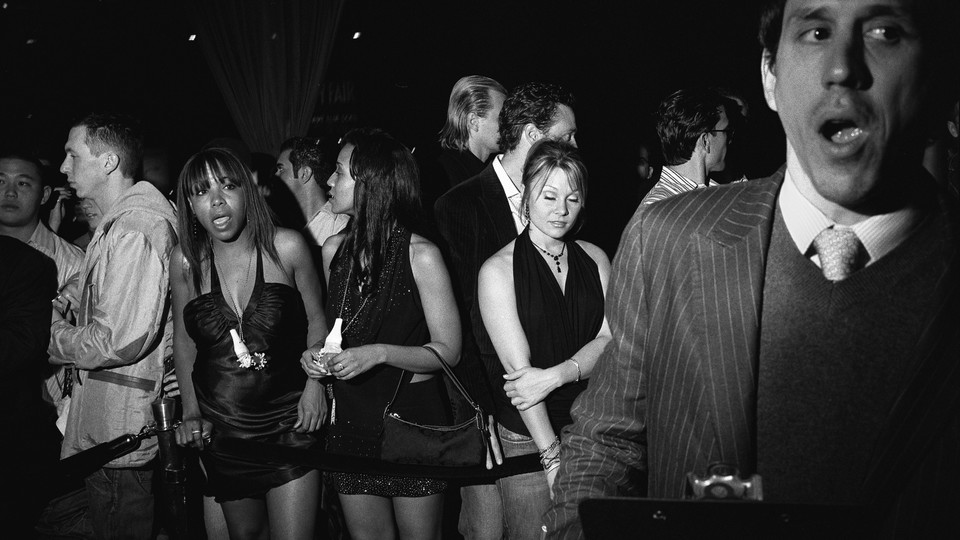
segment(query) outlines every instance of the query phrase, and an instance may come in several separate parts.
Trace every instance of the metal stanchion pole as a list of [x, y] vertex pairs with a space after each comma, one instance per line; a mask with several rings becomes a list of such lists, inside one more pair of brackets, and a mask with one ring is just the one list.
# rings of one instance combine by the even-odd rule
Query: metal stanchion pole
[[160, 398], [152, 404], [153, 413], [155, 417], [161, 467], [161, 479], [162, 493], [169, 522], [171, 536], [178, 539], [188, 539], [188, 522], [186, 498], [186, 470], [184, 464], [183, 451], [176, 443], [174, 430], [178, 424], [175, 419], [176, 409], [176, 400], [172, 398]]

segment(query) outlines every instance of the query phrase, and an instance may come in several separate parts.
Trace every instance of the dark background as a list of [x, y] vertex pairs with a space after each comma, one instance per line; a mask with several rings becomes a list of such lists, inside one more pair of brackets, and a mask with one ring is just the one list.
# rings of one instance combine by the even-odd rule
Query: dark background
[[[387, 129], [424, 159], [436, 145], [451, 87], [463, 74], [489, 75], [509, 88], [531, 80], [560, 83], [575, 92], [579, 144], [591, 174], [588, 220], [583, 236], [613, 253], [621, 231], [644, 190], [635, 172], [637, 140], [652, 137], [652, 113], [663, 96], [684, 85], [705, 84], [731, 87], [742, 93], [751, 105], [750, 129], [738, 134], [730, 153], [743, 155], [750, 176], [768, 174], [783, 161], [783, 136], [775, 116], [762, 101], [759, 73], [760, 48], [756, 41], [757, 1], [726, 2], [689, 0], [602, 2], [555, 0], [466, 2], [347, 0], [310, 134], [335, 138], [354, 125], [375, 125]], [[199, 42], [186, 39], [196, 31], [179, 1], [107, 0], [0, 0], [0, 118], [3, 141], [34, 144], [57, 166], [71, 121], [90, 110], [118, 110], [140, 116], [147, 131], [147, 145], [168, 148], [174, 178], [187, 157], [215, 137], [238, 135], [204, 59]]]

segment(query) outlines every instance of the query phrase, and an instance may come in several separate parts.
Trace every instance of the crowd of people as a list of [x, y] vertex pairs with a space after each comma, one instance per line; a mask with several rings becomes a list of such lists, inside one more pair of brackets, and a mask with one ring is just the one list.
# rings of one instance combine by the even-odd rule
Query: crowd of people
[[[452, 89], [438, 154], [425, 163], [392, 135], [370, 126], [351, 129], [332, 151], [301, 135], [280, 144], [273, 187], [257, 173], [243, 145], [214, 140], [187, 160], [171, 193], [143, 179], [143, 135], [134, 118], [95, 112], [76, 121], [66, 135], [59, 188], [43, 158], [21, 148], [0, 148], [0, 354], [7, 363], [0, 410], [15, 440], [12, 485], [37, 486], [5, 505], [2, 528], [19, 538], [156, 538], [164, 527], [158, 511], [158, 442], [154, 436], [106, 457], [81, 479], [65, 480], [56, 462], [116, 443], [152, 424], [152, 404], [164, 396], [180, 402], [175, 442], [197, 460], [205, 537], [243, 539], [442, 538], [445, 513], [458, 516], [457, 530], [466, 539], [580, 538], [588, 534], [577, 508], [586, 499], [615, 496], [691, 499], [690, 474], [704, 476], [718, 462], [743, 478], [762, 477], [765, 502], [858, 507], [856, 529], [871, 537], [938, 537], [951, 529], [960, 500], [960, 344], [953, 326], [960, 317], [960, 199], [957, 189], [958, 46], [950, 31], [960, 13], [952, 0], [770, 0], [760, 20], [763, 95], [786, 133], [785, 164], [770, 177], [749, 180], [727, 163], [728, 149], [749, 110], [731, 90], [706, 86], [681, 88], [664, 98], [656, 113], [658, 141], [641, 147], [636, 171], [651, 187], [621, 235], [615, 257], [577, 236], [588, 210], [589, 168], [577, 149], [576, 99], [560, 85], [531, 81], [509, 89], [487, 76], [463, 76]], [[488, 416], [487, 476], [468, 480], [346, 468], [326, 471], [274, 455], [255, 459], [230, 441], [242, 440], [345, 461], [381, 458], [384, 411], [420, 425], [447, 426], [460, 414], [436, 357], [448, 363]], [[520, 473], [496, 474], [504, 460], [534, 455], [541, 466]], [[281, 188], [295, 200], [296, 220], [271, 203]]]

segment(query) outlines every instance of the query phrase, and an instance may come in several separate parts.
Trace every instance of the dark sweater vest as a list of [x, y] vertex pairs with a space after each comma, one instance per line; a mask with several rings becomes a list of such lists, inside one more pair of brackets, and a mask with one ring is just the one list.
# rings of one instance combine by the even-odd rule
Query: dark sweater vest
[[828, 282], [814, 263], [798, 252], [777, 209], [765, 271], [760, 341], [757, 416], [757, 470], [763, 479], [764, 500], [817, 503], [860, 503], [862, 483], [879, 434], [909, 370], [942, 265], [936, 263], [938, 241], [932, 219], [928, 219], [897, 248], [873, 264], [836, 283]]

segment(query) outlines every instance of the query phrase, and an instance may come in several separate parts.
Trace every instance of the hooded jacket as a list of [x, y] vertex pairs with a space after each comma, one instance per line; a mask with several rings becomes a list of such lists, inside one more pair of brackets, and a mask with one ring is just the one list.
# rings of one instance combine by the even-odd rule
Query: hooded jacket
[[[157, 189], [147, 182], [138, 182], [123, 193], [103, 219], [88, 245], [79, 279], [80, 304], [76, 327], [62, 320], [53, 324], [49, 354], [75, 364], [78, 375], [71, 394], [72, 400], [61, 450], [61, 459], [127, 434], [136, 434], [153, 419], [151, 404], [159, 395], [164, 371], [164, 357], [172, 339], [172, 323], [169, 288], [170, 255], [177, 243], [175, 210]], [[140, 467], [148, 464], [157, 454], [156, 438], [143, 441], [138, 449], [110, 462], [107, 467]]]

